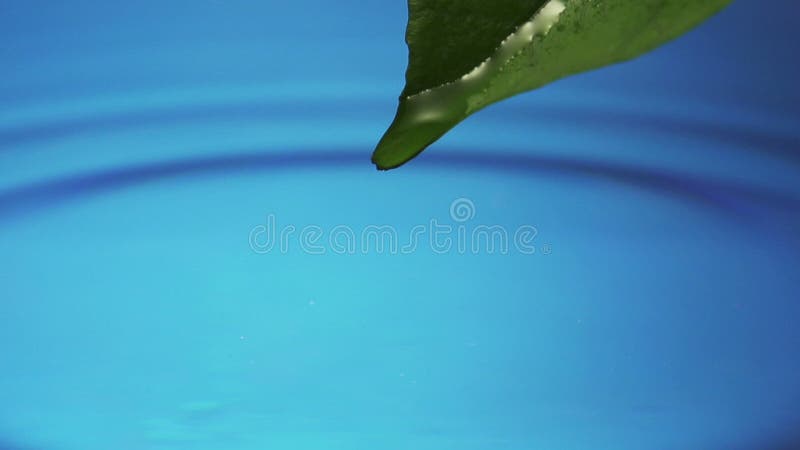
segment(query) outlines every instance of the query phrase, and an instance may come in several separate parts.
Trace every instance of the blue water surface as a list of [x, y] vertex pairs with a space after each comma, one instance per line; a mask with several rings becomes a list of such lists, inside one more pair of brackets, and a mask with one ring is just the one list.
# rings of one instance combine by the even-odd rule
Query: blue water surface
[[[2, 0], [0, 9], [0, 450], [510, 449], [759, 450], [800, 448], [800, 238], [800, 64], [797, 53], [800, 6], [793, 0], [740, 0], [696, 31], [636, 61], [571, 78], [480, 112], [400, 171], [376, 172], [368, 161], [372, 149], [393, 117], [406, 63], [404, 1], [78, 1]], [[505, 232], [511, 243], [517, 229], [531, 230], [526, 253], [513, 245], [502, 253], [502, 238], [460, 248], [459, 229], [470, 243], [476, 229]], [[351, 248], [329, 236], [346, 229], [358, 237], [375, 228], [398, 236], [400, 243]], [[426, 233], [404, 252], [416, 227], [448, 227], [449, 248]], [[268, 229], [295, 233], [271, 248]], [[303, 231], [324, 233], [320, 241], [301, 237]]]

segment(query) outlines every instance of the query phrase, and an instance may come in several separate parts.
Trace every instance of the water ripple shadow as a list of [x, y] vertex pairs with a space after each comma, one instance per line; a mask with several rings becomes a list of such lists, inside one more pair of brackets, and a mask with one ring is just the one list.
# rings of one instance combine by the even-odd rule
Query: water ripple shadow
[[800, 164], [800, 136], [784, 134], [772, 133], [741, 125], [727, 124], [716, 121], [704, 121], [685, 118], [610, 110], [594, 111], [571, 108], [562, 108], [552, 107], [540, 112], [555, 122], [569, 123], [573, 122], [594, 123], [601, 126], [627, 127], [638, 132], [655, 133], [713, 141], [724, 144], [729, 144], [748, 151], [767, 154], [785, 161]]
[[[451, 153], [425, 154], [414, 163], [414, 170], [434, 170], [438, 173], [457, 171], [481, 172], [525, 176], [560, 176], [598, 179], [622, 184], [701, 205], [719, 212], [740, 216], [753, 216], [765, 208], [792, 213], [800, 212], [800, 197], [790, 193], [765, 189], [728, 181], [709, 179], [643, 168], [562, 158], [529, 156], [520, 154], [463, 152]], [[206, 176], [217, 176], [249, 172], [279, 172], [318, 169], [330, 170], [360, 168], [368, 169], [368, 152], [339, 151], [278, 153], [248, 152], [190, 159], [167, 161], [123, 167], [47, 180], [9, 189], [0, 193], [0, 219], [9, 219], [62, 203], [167, 179]]]
[[288, 117], [306, 120], [317, 117], [338, 118], [350, 114], [354, 117], [365, 117], [364, 111], [378, 110], [381, 105], [373, 102], [356, 103], [357, 108], [344, 108], [338, 103], [302, 102], [296, 101], [257, 103], [223, 103], [210, 105], [198, 104], [179, 105], [168, 107], [123, 111], [98, 115], [88, 114], [17, 126], [0, 127], [0, 151], [11, 151], [17, 145], [54, 140], [73, 136], [98, 132], [119, 131], [154, 126], [174, 125], [213, 121], [274, 120]]
[[[353, 118], [363, 118], [366, 111], [381, 111], [385, 103], [364, 100], [360, 102], [349, 101], [347, 109], [337, 102], [302, 102], [294, 101], [261, 103], [257, 102], [176, 105], [171, 107], [124, 111], [94, 115], [78, 116], [12, 127], [0, 127], [0, 151], [10, 151], [22, 144], [41, 142], [101, 131], [118, 131], [143, 127], [185, 124], [209, 121], [275, 120], [285, 118], [296, 118], [300, 119], [341, 117], [351, 114]], [[616, 110], [529, 105], [522, 108], [509, 108], [514, 113], [502, 114], [504, 121], [520, 121], [522, 117], [530, 116], [538, 123], [580, 123], [603, 127], [627, 127], [652, 133], [661, 133], [731, 144], [735, 144], [734, 148], [765, 153], [789, 162], [800, 164], [800, 136], [775, 133], [744, 126], [665, 115], [655, 115], [644, 111], [636, 113]]]

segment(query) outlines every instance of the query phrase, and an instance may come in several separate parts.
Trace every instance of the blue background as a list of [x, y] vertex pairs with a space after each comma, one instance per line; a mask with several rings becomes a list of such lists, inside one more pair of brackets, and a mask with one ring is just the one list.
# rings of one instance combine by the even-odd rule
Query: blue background
[[[96, 1], [0, 1], [0, 449], [602, 449], [795, 449], [800, 418], [799, 302], [800, 120], [797, 49], [800, 8], [794, 0], [739, 1], [691, 34], [633, 62], [570, 78], [476, 114], [405, 168], [380, 174], [368, 163], [371, 150], [393, 117], [406, 63], [406, 2]], [[412, 254], [309, 255], [298, 249], [259, 255], [249, 247], [249, 233], [273, 213], [281, 226], [392, 225], [404, 233], [433, 219], [452, 224], [449, 207], [455, 198], [470, 198], [477, 213], [469, 225], [536, 226], [537, 254], [437, 254], [424, 246]]]

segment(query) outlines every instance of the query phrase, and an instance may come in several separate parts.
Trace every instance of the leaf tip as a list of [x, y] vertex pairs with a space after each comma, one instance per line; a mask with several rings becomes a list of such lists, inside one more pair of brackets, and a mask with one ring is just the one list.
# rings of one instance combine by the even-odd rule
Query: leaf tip
[[451, 112], [434, 118], [422, 117], [405, 103], [401, 101], [397, 116], [378, 144], [372, 156], [372, 161], [379, 170], [389, 170], [397, 168], [412, 160], [456, 125], [463, 117]]

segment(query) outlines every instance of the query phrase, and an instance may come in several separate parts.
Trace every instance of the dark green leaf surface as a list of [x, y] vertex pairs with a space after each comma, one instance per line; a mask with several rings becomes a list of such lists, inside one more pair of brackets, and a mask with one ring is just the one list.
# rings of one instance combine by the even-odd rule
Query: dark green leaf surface
[[395, 119], [375, 150], [372, 161], [381, 169], [395, 168], [410, 160], [471, 114], [491, 104], [520, 93], [537, 88], [563, 77], [636, 57], [686, 32], [726, 6], [730, 0], [409, 0], [409, 23], [406, 38], [410, 51], [407, 81]]

